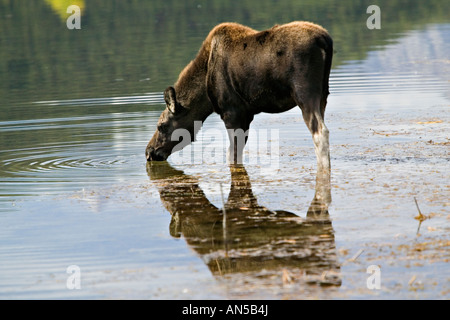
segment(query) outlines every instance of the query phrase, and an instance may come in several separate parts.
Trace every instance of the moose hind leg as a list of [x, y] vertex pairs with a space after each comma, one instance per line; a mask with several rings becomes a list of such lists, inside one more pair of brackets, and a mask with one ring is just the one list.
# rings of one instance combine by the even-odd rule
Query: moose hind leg
[[316, 154], [318, 167], [318, 171], [329, 173], [331, 168], [330, 160], [329, 141], [329, 131], [325, 124], [320, 107], [320, 99], [314, 99], [307, 103], [302, 104], [301, 107], [304, 120], [308, 128], [311, 132]]

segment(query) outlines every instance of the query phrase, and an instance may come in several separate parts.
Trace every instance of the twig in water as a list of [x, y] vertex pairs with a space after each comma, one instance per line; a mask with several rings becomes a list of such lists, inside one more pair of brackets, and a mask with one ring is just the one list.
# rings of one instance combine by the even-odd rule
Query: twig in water
[[423, 220], [422, 221], [426, 219], [427, 217], [422, 214], [418, 205], [418, 203], [415, 197], [414, 196], [415, 203], [419, 213], [419, 215], [415, 217], [415, 219], [419, 220]]
[[225, 247], [225, 252], [226, 256], [228, 255], [227, 244], [227, 238], [226, 219], [226, 211], [224, 199], [222, 187], [222, 184], [220, 184], [220, 189], [222, 202], [222, 206], [223, 218], [222, 222], [223, 230], [223, 236]]
[[419, 220], [419, 224], [416, 234], [417, 236], [419, 233], [420, 227], [422, 222], [428, 218], [428, 217], [422, 214], [418, 205], [418, 203], [415, 197], [414, 196], [415, 203], [419, 213], [415, 218], [417, 220]]
[[409, 281], [408, 284], [409, 286], [413, 286], [412, 285], [416, 279], [417, 278], [416, 275], [413, 275]]
[[353, 257], [348, 260], [348, 261], [353, 262], [355, 262], [357, 258], [361, 255], [364, 250], [362, 249], [360, 249]]

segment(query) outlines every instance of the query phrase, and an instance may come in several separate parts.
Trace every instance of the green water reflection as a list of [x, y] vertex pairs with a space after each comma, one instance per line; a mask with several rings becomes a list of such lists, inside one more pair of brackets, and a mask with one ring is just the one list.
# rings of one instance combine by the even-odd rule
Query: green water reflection
[[9, 119], [43, 117], [41, 113], [18, 111], [15, 106], [18, 102], [103, 97], [159, 92], [176, 80], [179, 72], [196, 53], [206, 35], [213, 26], [224, 21], [235, 21], [259, 29], [267, 28], [277, 23], [283, 23], [295, 20], [309, 20], [320, 24], [327, 28], [335, 40], [335, 51], [334, 66], [341, 64], [344, 60], [361, 59], [370, 48], [407, 30], [419, 28], [425, 23], [444, 22], [449, 19], [450, 5], [447, 1], [377, 1], [381, 9], [382, 30], [368, 30], [366, 26], [368, 1], [342, 1], [281, 1], [267, 0], [230, 2], [226, 1], [102, 1], [90, 0], [85, 2], [81, 18], [82, 30], [68, 30], [61, 14], [48, 4], [62, 2], [37, 0], [24, 1], [2, 0], [0, 4], [0, 96], [0, 119]]

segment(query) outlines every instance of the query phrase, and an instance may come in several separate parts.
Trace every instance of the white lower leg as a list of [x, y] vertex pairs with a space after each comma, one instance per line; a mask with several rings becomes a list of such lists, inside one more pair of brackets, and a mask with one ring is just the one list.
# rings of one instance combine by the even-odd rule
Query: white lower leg
[[313, 140], [315, 147], [315, 151], [317, 159], [318, 169], [322, 171], [329, 172], [331, 168], [330, 160], [329, 143], [329, 132], [325, 125], [322, 124], [319, 131], [313, 134]]

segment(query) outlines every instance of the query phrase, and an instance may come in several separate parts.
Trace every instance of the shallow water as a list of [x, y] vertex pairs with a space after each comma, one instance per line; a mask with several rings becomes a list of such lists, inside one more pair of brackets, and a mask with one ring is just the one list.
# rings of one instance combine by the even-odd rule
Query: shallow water
[[[100, 74], [90, 76], [84, 67], [72, 76], [83, 84], [72, 87], [72, 93], [64, 91], [64, 70], [55, 69], [53, 88], [51, 75], [44, 78], [41, 91], [26, 76], [11, 76], [1, 84], [5, 98], [1, 104], [0, 135], [0, 297], [7, 299], [135, 298], [168, 299], [254, 298], [273, 299], [449, 298], [449, 166], [450, 24], [430, 19], [430, 23], [422, 22], [406, 27], [386, 24], [386, 29], [358, 32], [381, 32], [372, 42], [353, 43], [359, 54], [344, 49], [349, 45], [334, 24], [324, 25], [331, 31], [335, 29], [336, 58], [330, 81], [331, 89], [325, 120], [330, 131], [332, 171], [330, 191], [316, 180], [315, 159], [310, 134], [303, 123], [300, 110], [274, 115], [258, 115], [252, 125], [255, 135], [250, 137], [244, 168], [231, 168], [224, 162], [225, 152], [214, 160], [195, 152], [191, 164], [177, 163], [175, 156], [166, 163], [146, 165], [144, 150], [163, 107], [162, 90], [174, 81], [179, 71], [194, 55], [212, 22], [205, 21], [189, 28], [187, 42], [193, 42], [181, 54], [169, 50], [161, 57], [160, 48], [172, 48], [174, 43], [165, 46], [158, 36], [154, 36], [154, 46], [142, 50], [156, 61], [145, 72], [119, 57], [140, 56], [139, 51], [122, 52], [118, 44], [102, 54], [101, 66], [116, 66], [117, 70], [103, 69]], [[206, 122], [192, 150], [226, 150], [226, 138], [220, 118], [213, 114]], [[45, 57], [46, 49], [38, 45], [34, 60], [7, 57], [9, 71], [31, 70], [36, 63], [45, 71], [51, 67]], [[67, 284], [70, 274], [65, 271], [71, 264], [79, 267], [81, 289], [69, 290]], [[380, 289], [369, 289], [367, 285], [370, 265], [380, 266]], [[268, 148], [276, 146], [280, 157], [252, 157], [265, 140]], [[88, 26], [102, 24], [88, 15], [83, 37], [103, 38]], [[58, 68], [70, 61], [70, 54], [54, 54]], [[19, 21], [28, 13], [12, 6], [8, 12]], [[248, 24], [266, 27], [281, 20], [262, 22], [255, 17]], [[123, 28], [138, 38], [146, 34], [139, 28]], [[18, 41], [10, 46], [27, 51], [29, 41]], [[419, 224], [414, 197], [426, 219]], [[167, 75], [156, 67], [164, 68], [170, 60], [174, 62]], [[3, 32], [1, 40], [12, 40], [14, 33]], [[53, 16], [46, 4], [38, 7], [47, 15]], [[165, 10], [159, 9], [158, 19], [168, 18]], [[64, 36], [55, 35], [56, 43], [64, 43]], [[160, 27], [173, 33], [168, 21]], [[48, 23], [47, 29], [58, 23], [57, 17]], [[117, 33], [117, 41], [130, 38]], [[224, 138], [212, 141], [214, 135]], [[154, 73], [162, 77], [154, 81]]]

